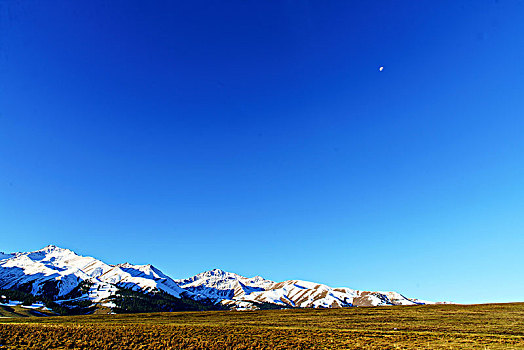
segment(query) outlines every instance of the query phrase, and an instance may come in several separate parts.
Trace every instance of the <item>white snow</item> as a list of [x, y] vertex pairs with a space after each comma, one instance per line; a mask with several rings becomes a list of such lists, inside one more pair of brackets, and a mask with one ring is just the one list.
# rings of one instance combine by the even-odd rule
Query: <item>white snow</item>
[[35, 303], [31, 305], [21, 305], [22, 308], [35, 309], [50, 311], [52, 310], [48, 308], [44, 305], [40, 303]]
[[[226, 305], [233, 306], [237, 309], [248, 309], [261, 302], [294, 307], [312, 307], [317, 308], [340, 307], [346, 307], [360, 304], [365, 305], [413, 305], [417, 303], [395, 292], [369, 292], [359, 291], [348, 288], [332, 288], [326, 285], [300, 280], [290, 280], [282, 282], [276, 282], [264, 279], [259, 276], [248, 278], [236, 274], [216, 269], [201, 273], [190, 278], [176, 281], [181, 287], [194, 293], [200, 298], [208, 298], [216, 300]], [[252, 305], [246, 306], [246, 301]]]
[[39, 294], [42, 290], [44, 284], [50, 282], [54, 283], [58, 282], [58, 297], [63, 297], [73, 290], [83, 281], [91, 282], [91, 286], [84, 297], [96, 302], [100, 302], [115, 294], [119, 286], [138, 290], [147, 290], [160, 289], [178, 298], [183, 291], [173, 280], [151, 265], [133, 265], [128, 263], [113, 266], [91, 257], [81, 256], [70, 250], [51, 245], [42, 249], [32, 252], [1, 255], [7, 259], [0, 260], [0, 289], [8, 289], [23, 284], [28, 284], [32, 286], [32, 294]]
[[[47, 283], [57, 283], [59, 302], [83, 281], [91, 283], [88, 291], [78, 299], [88, 299], [111, 308], [116, 306], [108, 300], [121, 287], [144, 291], [161, 290], [178, 298], [183, 294], [196, 300], [208, 299], [228, 305], [236, 309], [243, 310], [256, 308], [258, 303], [271, 303], [284, 306], [301, 307], [344, 307], [358, 305], [412, 305], [430, 302], [407, 298], [397, 292], [370, 292], [354, 290], [349, 288], [333, 288], [322, 284], [299, 280], [291, 280], [276, 282], [257, 276], [249, 278], [233, 273], [217, 269], [206, 271], [186, 279], [174, 280], [151, 265], [134, 265], [129, 263], [110, 265], [91, 257], [80, 256], [72, 251], [51, 245], [34, 252], [7, 254], [0, 253], [0, 289], [7, 289], [25, 284], [31, 286], [33, 294], [39, 294]], [[0, 305], [20, 305], [19, 301]]]

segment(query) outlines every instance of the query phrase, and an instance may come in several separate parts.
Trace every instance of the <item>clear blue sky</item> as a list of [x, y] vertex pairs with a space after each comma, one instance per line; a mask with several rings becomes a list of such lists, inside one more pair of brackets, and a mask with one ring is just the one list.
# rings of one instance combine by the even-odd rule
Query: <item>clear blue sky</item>
[[396, 290], [410, 297], [461, 302], [524, 301], [524, 2], [514, 0], [422, 1], [113, 1], [1, 1], [0, 10], [0, 251], [30, 251], [52, 243], [109, 262], [152, 263], [175, 278], [186, 277], [215, 267], [249, 276], [259, 274], [272, 280], [302, 279], [366, 290]]

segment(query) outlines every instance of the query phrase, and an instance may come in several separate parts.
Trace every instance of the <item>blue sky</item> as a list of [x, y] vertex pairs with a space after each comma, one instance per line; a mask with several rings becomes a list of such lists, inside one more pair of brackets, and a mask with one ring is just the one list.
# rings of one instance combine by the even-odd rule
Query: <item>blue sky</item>
[[215, 267], [249, 276], [259, 274], [272, 280], [302, 279], [366, 290], [396, 290], [410, 297], [461, 302], [522, 301], [524, 258], [524, 3], [510, 0], [484, 1], [300, 1], [104, 2], [31, 2], [5, 1], [0, 3], [0, 251], [30, 251], [52, 243], [109, 262], [152, 263], [174, 278], [185, 277]]

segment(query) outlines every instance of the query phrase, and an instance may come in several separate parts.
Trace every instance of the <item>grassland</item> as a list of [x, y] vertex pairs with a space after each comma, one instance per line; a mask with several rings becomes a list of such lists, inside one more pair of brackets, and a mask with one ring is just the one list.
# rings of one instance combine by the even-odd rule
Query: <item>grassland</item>
[[38, 309], [26, 308], [20, 305], [12, 306], [8, 306], [0, 305], [0, 322], [2, 322], [4, 317], [5, 318], [31, 317], [36, 316], [50, 316], [54, 315], [52, 312], [39, 308]]
[[457, 305], [329, 309], [303, 309], [238, 312], [226, 311], [163, 313], [51, 317], [0, 318], [0, 349], [524, 349], [524, 303], [461, 306]]

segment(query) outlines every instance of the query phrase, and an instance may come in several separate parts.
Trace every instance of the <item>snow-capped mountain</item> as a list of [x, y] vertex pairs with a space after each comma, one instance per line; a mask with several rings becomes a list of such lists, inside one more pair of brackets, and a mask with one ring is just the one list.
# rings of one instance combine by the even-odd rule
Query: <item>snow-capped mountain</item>
[[0, 289], [15, 289], [36, 295], [41, 295], [59, 302], [70, 300], [88, 300], [98, 305], [112, 306], [111, 297], [123, 288], [146, 293], [161, 291], [175, 298], [192, 299], [198, 302], [206, 302], [234, 309], [251, 309], [269, 305], [285, 307], [333, 307], [423, 304], [427, 302], [407, 298], [396, 292], [378, 292], [360, 291], [347, 288], [332, 288], [326, 285], [298, 280], [276, 282], [257, 276], [250, 278], [217, 269], [201, 273], [189, 278], [174, 280], [151, 265], [133, 265], [129, 263], [110, 265], [91, 257], [81, 256], [70, 250], [51, 245], [33, 252], [6, 254], [0, 252]]
[[83, 296], [97, 303], [112, 295], [120, 288], [126, 288], [135, 290], [148, 291], [159, 289], [178, 298], [183, 291], [172, 279], [150, 265], [132, 265], [128, 263], [115, 265], [109, 265], [95, 258], [80, 256], [70, 250], [50, 245], [40, 250], [25, 253], [3, 254], [0, 258], [0, 289], [10, 289], [14, 288], [29, 292], [34, 295], [51, 294], [56, 299], [64, 299], [79, 286], [81, 282], [88, 282], [90, 288]]
[[272, 281], [266, 280], [259, 276], [248, 278], [232, 273], [223, 271], [218, 268], [213, 270], [204, 272], [189, 278], [174, 281], [184, 289], [193, 293], [196, 298], [210, 298], [218, 301], [227, 300], [232, 300], [241, 299], [254, 292], [264, 291], [275, 283]]
[[326, 285], [306, 281], [292, 280], [277, 282], [267, 280], [259, 276], [248, 278], [235, 274], [216, 269], [205, 272], [184, 280], [174, 280], [184, 289], [190, 291], [198, 297], [214, 299], [225, 305], [241, 308], [255, 308], [262, 303], [279, 305], [287, 307], [304, 307], [325, 308], [359, 306], [405, 305], [425, 304], [415, 299], [409, 299], [396, 292], [380, 292], [360, 291], [347, 288], [332, 288]]

